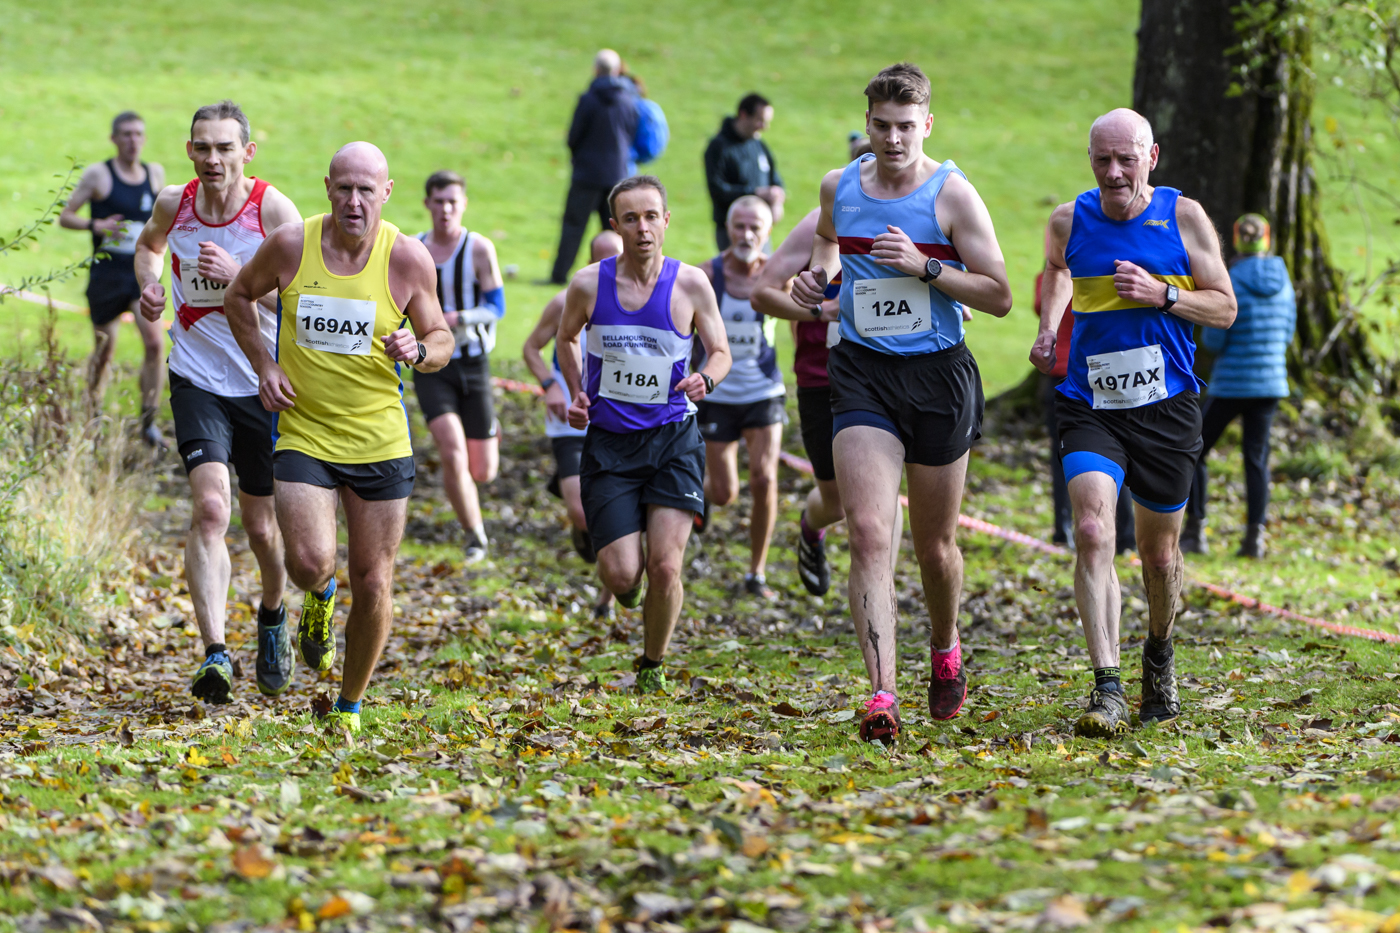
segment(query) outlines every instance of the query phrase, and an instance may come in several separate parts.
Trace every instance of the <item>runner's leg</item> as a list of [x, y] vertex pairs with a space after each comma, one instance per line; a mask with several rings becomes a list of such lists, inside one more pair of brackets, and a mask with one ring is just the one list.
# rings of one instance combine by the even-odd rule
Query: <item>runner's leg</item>
[[89, 402], [95, 411], [100, 410], [110, 376], [111, 365], [115, 349], [116, 336], [120, 325], [119, 319], [115, 319], [107, 323], [93, 326], [94, 346], [88, 362], [88, 370]]
[[240, 491], [239, 496], [241, 522], [248, 537], [249, 545], [259, 565], [259, 577], [262, 589], [261, 606], [269, 610], [277, 610], [282, 603], [287, 577], [282, 537], [277, 525], [274, 496], [253, 496]]
[[737, 499], [739, 490], [739, 481], [737, 460], [738, 442], [705, 441], [705, 466], [704, 493], [707, 500], [715, 507], [724, 507], [732, 504]]
[[899, 486], [903, 470], [904, 447], [897, 437], [879, 428], [854, 425], [841, 431], [834, 439], [834, 454], [841, 499], [845, 506], [851, 561], [848, 594], [851, 613], [873, 690], [896, 694], [896, 652], [894, 643], [897, 621], [891, 558], [892, 528], [897, 522]]
[[957, 524], [969, 455], [965, 454], [956, 461], [944, 466], [907, 465], [911, 538], [918, 562], [931, 624], [931, 647], [942, 650], [950, 649], [958, 640], [957, 623], [963, 574], [963, 558], [956, 541]]
[[841, 501], [838, 483], [834, 480], [822, 480], [818, 479], [806, 499], [806, 513], [809, 526], [814, 529], [824, 528], [843, 519], [845, 514]]
[[[1170, 638], [1182, 588], [1184, 568], [1182, 555], [1178, 545], [1184, 509], [1168, 513], [1157, 512], [1136, 504], [1136, 523], [1143, 580], [1147, 598], [1149, 614], [1149, 634], [1158, 639]], [[1115, 626], [1115, 652], [1117, 644], [1117, 632]]]
[[308, 484], [278, 480], [275, 484], [275, 510], [285, 549], [285, 562], [289, 578], [300, 589], [314, 593], [324, 593], [334, 575], [336, 567], [336, 490]]
[[598, 573], [605, 587], [612, 593], [627, 595], [640, 586], [646, 564], [641, 543], [642, 532], [634, 532], [611, 542], [598, 551]]
[[341, 697], [352, 703], [360, 701], [368, 686], [392, 627], [394, 562], [404, 530], [407, 499], [373, 501], [362, 499], [347, 487], [340, 491], [346, 518], [348, 545], [348, 571], [352, 600], [345, 627], [346, 648], [342, 676]]
[[749, 573], [759, 577], [764, 575], [766, 560], [777, 516], [778, 504], [778, 465], [784, 426], [780, 423], [758, 428], [743, 429], [743, 437], [748, 455], [750, 486], [752, 501], [750, 521], [751, 556]]
[[1115, 517], [1118, 489], [1113, 477], [1101, 472], [1087, 472], [1071, 478], [1068, 487], [1075, 518], [1076, 561], [1075, 566], [1075, 596], [1092, 664], [1095, 669], [1119, 667], [1119, 635], [1121, 604], [1121, 591], [1115, 565]]
[[568, 516], [574, 529], [587, 530], [587, 523], [581, 500], [580, 479], [578, 475], [564, 477], [559, 480], [560, 491], [565, 504]]
[[681, 576], [685, 548], [693, 526], [693, 512], [650, 504], [647, 508], [647, 548], [646, 561], [647, 591], [643, 610], [644, 626], [644, 654], [651, 660], [661, 660], [666, 652], [683, 604], [683, 586]]
[[483, 525], [477, 489], [469, 471], [468, 444], [460, 418], [456, 413], [448, 412], [433, 419], [428, 425], [436, 443], [441, 460], [444, 490], [464, 531], [470, 531]]
[[185, 549], [185, 576], [201, 637], [205, 645], [224, 643], [227, 601], [230, 579], [230, 560], [225, 538], [229, 527], [231, 504], [229, 469], [225, 463], [208, 462], [197, 465], [189, 474], [192, 505], [192, 518]]
[[137, 328], [142, 340], [144, 353], [140, 373], [140, 383], [143, 430], [150, 427], [160, 403], [161, 394], [164, 384], [165, 370], [163, 359], [165, 332], [161, 322], [148, 321], [139, 311], [139, 303], [133, 303], [133, 311]]
[[482, 484], [493, 482], [497, 478], [499, 470], [499, 437], [492, 437], [484, 439], [466, 439], [467, 455], [469, 474], [475, 483]]

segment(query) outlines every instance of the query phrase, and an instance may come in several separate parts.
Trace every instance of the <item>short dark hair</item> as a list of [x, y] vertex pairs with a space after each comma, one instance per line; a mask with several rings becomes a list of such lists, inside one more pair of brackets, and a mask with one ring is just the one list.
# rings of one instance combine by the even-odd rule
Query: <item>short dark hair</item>
[[132, 110], [127, 110], [120, 113], [113, 118], [111, 126], [111, 131], [114, 136], [123, 124], [131, 122], [145, 122], [140, 114]]
[[425, 196], [431, 197], [434, 192], [453, 185], [458, 185], [462, 187], [465, 195], [466, 188], [464, 180], [459, 174], [450, 170], [439, 170], [430, 175], [425, 181]]
[[760, 94], [754, 92], [747, 95], [739, 101], [737, 109], [739, 113], [751, 116], [756, 114], [764, 108], [770, 106], [770, 102]]
[[190, 134], [192, 139], [195, 124], [201, 121], [219, 121], [229, 119], [236, 120], [240, 127], [240, 136], [242, 145], [247, 146], [251, 137], [251, 133], [249, 121], [240, 106], [231, 100], [225, 99], [213, 104], [203, 106], [196, 110], [192, 119]]
[[905, 61], [883, 68], [868, 84], [864, 92], [870, 106], [877, 102], [892, 101], [902, 104], [914, 104], [927, 107], [931, 98], [931, 85], [928, 78], [917, 65]]
[[645, 187], [653, 188], [660, 193], [663, 203], [663, 211], [667, 210], [667, 194], [665, 186], [655, 175], [635, 175], [624, 179], [616, 184], [612, 189], [608, 197], [609, 213], [615, 217], [615, 200], [621, 193]]

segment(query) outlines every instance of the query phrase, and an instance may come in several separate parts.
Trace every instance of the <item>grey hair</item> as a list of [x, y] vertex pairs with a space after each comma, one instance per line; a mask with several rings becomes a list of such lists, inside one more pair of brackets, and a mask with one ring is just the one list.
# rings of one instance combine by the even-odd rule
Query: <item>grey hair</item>
[[1103, 123], [1121, 116], [1130, 115], [1136, 119], [1135, 141], [1140, 144], [1144, 152], [1150, 151], [1155, 142], [1152, 127], [1147, 118], [1128, 108], [1117, 108], [1096, 118], [1089, 129], [1089, 145], [1092, 149], [1092, 140], [1095, 132]]

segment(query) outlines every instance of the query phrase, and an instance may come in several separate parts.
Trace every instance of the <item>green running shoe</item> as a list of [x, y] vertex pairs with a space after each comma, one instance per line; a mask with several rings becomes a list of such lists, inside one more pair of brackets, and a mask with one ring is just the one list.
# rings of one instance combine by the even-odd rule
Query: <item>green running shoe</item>
[[[284, 604], [277, 612], [278, 622], [273, 625], [265, 625], [259, 620], [258, 627], [258, 652], [256, 664], [256, 684], [262, 694], [268, 696], [279, 696], [290, 686], [295, 665], [295, 655], [286, 609]], [[267, 610], [259, 610], [260, 619]]]
[[638, 658], [634, 663], [634, 668], [636, 675], [634, 688], [637, 693], [644, 694], [669, 694], [671, 689], [663, 667], [642, 668], [640, 665], [642, 658]]
[[311, 591], [306, 593], [297, 633], [297, 648], [303, 662], [314, 671], [326, 671], [331, 669], [335, 660], [336, 648], [335, 638], [332, 629], [336, 584], [333, 577], [324, 600]]
[[361, 730], [360, 713], [341, 711], [332, 709], [323, 720], [328, 731], [345, 730], [352, 734], [358, 734]]
[[231, 660], [226, 652], [218, 652], [205, 658], [193, 677], [191, 692], [195, 697], [208, 703], [221, 704], [229, 702], [232, 688], [233, 670]]

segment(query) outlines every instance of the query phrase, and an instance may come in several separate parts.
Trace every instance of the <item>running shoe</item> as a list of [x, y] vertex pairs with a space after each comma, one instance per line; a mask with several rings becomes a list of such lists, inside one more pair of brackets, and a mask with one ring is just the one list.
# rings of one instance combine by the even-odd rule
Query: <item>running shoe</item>
[[1165, 657], [1153, 657], [1144, 643], [1143, 654], [1142, 698], [1139, 715], [1140, 724], [1145, 725], [1155, 722], [1166, 723], [1174, 720], [1180, 715], [1180, 703], [1174, 668], [1174, 651], [1170, 651]]
[[560, 477], [557, 471], [551, 475], [546, 485], [546, 491], [551, 495], [556, 498], [562, 499], [562, 491], [560, 483]]
[[593, 608], [592, 615], [595, 620], [605, 622], [613, 620], [614, 612], [612, 602], [597, 605]]
[[328, 731], [334, 731], [345, 730], [352, 734], [358, 734], [361, 730], [361, 724], [360, 713], [332, 709], [323, 719], [323, 723]]
[[809, 593], [815, 596], [824, 596], [829, 589], [830, 583], [830, 571], [826, 556], [824, 534], [815, 542], [809, 542], [800, 525], [799, 529], [797, 551], [799, 577]]
[[1076, 735], [1085, 737], [1112, 738], [1128, 731], [1130, 727], [1130, 714], [1127, 701], [1121, 690], [1107, 690], [1096, 687], [1091, 691], [1088, 707], [1075, 724], [1074, 730]]
[[572, 532], [572, 544], [579, 556], [588, 564], [594, 564], [597, 560], [597, 555], [592, 542], [590, 534], [585, 530], [575, 528]]
[[160, 430], [154, 424], [150, 424], [143, 429], [141, 435], [143, 442], [154, 450], [158, 455], [169, 451], [169, 444], [164, 437]]
[[897, 699], [893, 694], [883, 691], [878, 691], [866, 703], [866, 711], [861, 721], [859, 734], [862, 740], [870, 743], [881, 742], [887, 745], [891, 744], [898, 738], [902, 728]]
[[1261, 524], [1251, 524], [1246, 527], [1246, 532], [1236, 553], [1237, 557], [1245, 558], [1260, 559], [1264, 557], [1267, 549], [1265, 526]]
[[746, 594], [769, 601], [776, 600], [777, 593], [767, 586], [764, 574], [745, 574], [743, 588]]
[[635, 609], [642, 602], [644, 595], [644, 582], [640, 582], [632, 590], [619, 594], [615, 594], [616, 601], [627, 609]]
[[670, 694], [670, 685], [662, 666], [644, 668], [640, 666], [642, 657], [633, 662], [636, 675], [634, 688], [637, 693], [644, 694]]
[[488, 542], [484, 535], [470, 531], [468, 540], [464, 548], [464, 565], [471, 565], [483, 561], [487, 556]]
[[332, 627], [336, 589], [336, 583], [332, 577], [327, 596], [323, 599], [312, 592], [306, 592], [297, 633], [297, 647], [303, 662], [314, 671], [326, 671], [331, 669], [336, 656], [336, 645]]
[[1198, 518], [1187, 516], [1179, 540], [1180, 550], [1184, 553], [1205, 555], [1209, 553], [1209, 548], [1205, 536], [1204, 522]]
[[285, 604], [275, 614], [278, 620], [275, 624], [266, 625], [261, 621], [264, 611], [260, 609], [258, 628], [258, 652], [255, 670], [257, 687], [264, 696], [276, 696], [286, 691], [290, 685], [295, 665], [295, 654]]
[[221, 704], [229, 702], [232, 688], [233, 668], [231, 660], [226, 652], [217, 652], [205, 658], [193, 677], [191, 691], [195, 697], [208, 703]]
[[931, 648], [931, 675], [928, 692], [929, 715], [936, 720], [948, 720], [957, 715], [965, 701], [967, 690], [967, 677], [962, 661], [960, 640], [947, 654]]
[[702, 511], [694, 513], [694, 530], [696, 534], [704, 534], [707, 530], [709, 526], [711, 518], [711, 504], [707, 497], [703, 501]]

